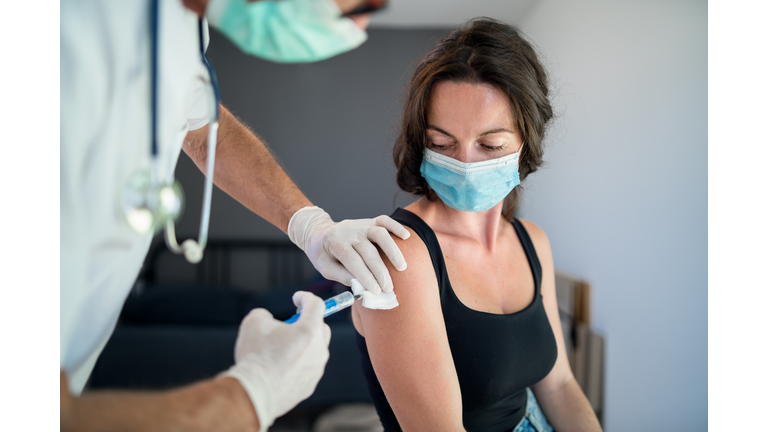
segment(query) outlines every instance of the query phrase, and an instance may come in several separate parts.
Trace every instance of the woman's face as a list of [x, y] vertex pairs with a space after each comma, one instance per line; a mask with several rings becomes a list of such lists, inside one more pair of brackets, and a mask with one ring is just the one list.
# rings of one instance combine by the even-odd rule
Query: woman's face
[[445, 81], [434, 85], [431, 94], [430, 106], [427, 116], [427, 140], [426, 145], [430, 150], [466, 163], [483, 161], [501, 157], [517, 152], [521, 148], [522, 140], [514, 124], [512, 110], [508, 98], [494, 86], [487, 84], [458, 83]]

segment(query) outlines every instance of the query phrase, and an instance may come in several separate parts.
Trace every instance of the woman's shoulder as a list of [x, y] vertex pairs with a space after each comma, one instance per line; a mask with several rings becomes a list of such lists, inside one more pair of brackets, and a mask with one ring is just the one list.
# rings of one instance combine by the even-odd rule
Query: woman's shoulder
[[550, 244], [547, 236], [543, 229], [533, 222], [525, 219], [517, 219], [524, 228], [538, 253], [550, 253]]
[[396, 212], [392, 216], [407, 229], [411, 235], [409, 238], [404, 240], [396, 236], [392, 236], [395, 242], [400, 249], [409, 267], [411, 266], [409, 260], [417, 262], [421, 269], [424, 262], [428, 263], [430, 268], [432, 267], [429, 248], [427, 244], [428, 240], [421, 237], [427, 234], [424, 232], [432, 229], [427, 222], [423, 220], [417, 208], [413, 204]]
[[404, 257], [407, 265], [404, 270], [397, 270], [384, 253], [380, 254], [386, 265], [390, 275], [399, 306], [386, 311], [368, 309], [354, 305], [353, 313], [357, 315], [355, 318], [357, 331], [367, 339], [374, 328], [374, 339], [380, 342], [387, 340], [392, 336], [399, 336], [400, 332], [393, 332], [389, 334], [376, 332], [375, 328], [385, 327], [393, 330], [398, 328], [402, 331], [417, 329], [429, 325], [429, 321], [440, 318], [441, 313], [437, 283], [437, 279], [427, 247], [420, 237], [410, 228], [406, 227], [412, 235], [405, 240], [393, 235], [394, 240]]
[[405, 259], [407, 266], [405, 270], [401, 271], [396, 270], [383, 253], [381, 257], [385, 259], [396, 289], [398, 288], [398, 281], [404, 282], [410, 280], [413, 282], [423, 279], [424, 274], [434, 274], [434, 270], [429, 250], [423, 239], [411, 227], [405, 226], [411, 235], [406, 239], [402, 239], [396, 236], [392, 236], [396, 244], [399, 248]]

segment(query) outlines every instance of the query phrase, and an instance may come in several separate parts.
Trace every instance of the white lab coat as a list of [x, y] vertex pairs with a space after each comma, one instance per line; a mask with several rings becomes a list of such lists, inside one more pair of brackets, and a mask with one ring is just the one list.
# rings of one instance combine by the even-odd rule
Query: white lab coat
[[[60, 307], [60, 367], [69, 374], [71, 392], [80, 393], [102, 349], [112, 333], [122, 306], [137, 276], [151, 241], [151, 236], [135, 234], [125, 222], [121, 206], [121, 192], [130, 176], [150, 163], [151, 123], [150, 2], [146, 0], [61, 0], [61, 48], [60, 211], [61, 236]], [[160, 0], [159, 24], [159, 68], [158, 79], [160, 176], [173, 176], [183, 139], [188, 131], [206, 125], [208, 101], [202, 89], [199, 76], [207, 76], [200, 57], [197, 16], [183, 7], [181, 0]]]

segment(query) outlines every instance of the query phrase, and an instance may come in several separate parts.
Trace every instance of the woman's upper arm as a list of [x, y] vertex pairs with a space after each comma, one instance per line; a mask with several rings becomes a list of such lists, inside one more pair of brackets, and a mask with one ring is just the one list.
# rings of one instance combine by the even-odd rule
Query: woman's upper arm
[[542, 229], [530, 221], [521, 220], [532, 240], [542, 267], [542, 283], [541, 290], [545, 310], [555, 337], [558, 353], [557, 359], [553, 368], [545, 378], [531, 388], [540, 394], [555, 390], [573, 378], [566, 351], [557, 302], [555, 284], [554, 266], [551, 249], [548, 238]]
[[391, 274], [399, 306], [390, 310], [371, 310], [356, 305], [356, 312], [359, 317], [374, 370], [390, 405], [404, 431], [415, 430], [463, 430], [460, 388], [448, 342], [441, 308], [437, 281], [428, 250], [418, 235], [412, 235], [407, 241], [394, 237], [408, 263], [408, 269], [397, 272], [383, 253], [383, 258]]

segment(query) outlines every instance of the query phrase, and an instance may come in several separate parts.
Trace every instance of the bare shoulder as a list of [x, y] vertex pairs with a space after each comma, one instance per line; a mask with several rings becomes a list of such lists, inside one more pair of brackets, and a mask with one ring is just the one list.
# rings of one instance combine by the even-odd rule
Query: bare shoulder
[[441, 313], [437, 280], [428, 249], [422, 239], [411, 229], [406, 227], [411, 234], [410, 238], [403, 240], [396, 236], [392, 236], [396, 244], [400, 249], [407, 263], [407, 269], [400, 271], [396, 270], [384, 253], [380, 253], [390, 273], [399, 305], [393, 309], [384, 311], [368, 309], [355, 305], [357, 313], [360, 319], [358, 331], [365, 336], [369, 335], [372, 326], [376, 327], [385, 323], [391, 329], [410, 324], [414, 329], [423, 324], [422, 320], [429, 319], [435, 319]]
[[407, 263], [407, 269], [398, 272], [385, 254], [380, 252], [380, 254], [389, 271], [392, 278], [396, 295], [406, 285], [417, 285], [424, 274], [434, 274], [434, 271], [429, 251], [423, 240], [410, 227], [404, 226], [411, 234], [409, 238], [404, 240], [397, 236], [390, 234], [395, 243], [400, 250]]
[[[408, 265], [406, 271], [412, 267], [412, 265], [417, 269], [421, 269], [426, 263], [431, 269], [432, 265], [429, 250], [424, 242], [412, 228], [406, 226], [405, 228], [411, 233], [409, 238], [405, 240], [393, 235], [392, 237], [397, 245], [400, 249]], [[396, 272], [397, 273], [404, 273], [402, 272]]]
[[547, 236], [543, 229], [533, 222], [523, 219], [518, 219], [526, 230], [538, 254], [546, 254], [551, 255], [551, 249], [548, 237]]

